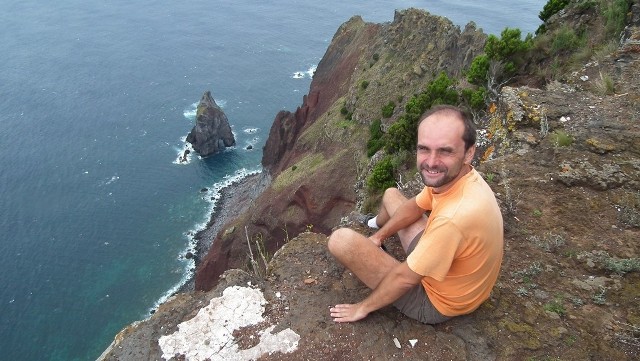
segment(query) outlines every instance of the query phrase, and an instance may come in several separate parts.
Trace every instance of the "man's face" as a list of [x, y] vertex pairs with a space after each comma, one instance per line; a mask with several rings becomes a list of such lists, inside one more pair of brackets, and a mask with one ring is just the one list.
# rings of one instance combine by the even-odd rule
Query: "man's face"
[[463, 139], [464, 125], [461, 120], [453, 116], [451, 112], [441, 111], [430, 116], [421, 123], [418, 129], [417, 158], [417, 167], [426, 186], [432, 187], [435, 193], [441, 193], [447, 190], [460, 178], [465, 174], [465, 163], [470, 163], [476, 150], [474, 145], [466, 151]]

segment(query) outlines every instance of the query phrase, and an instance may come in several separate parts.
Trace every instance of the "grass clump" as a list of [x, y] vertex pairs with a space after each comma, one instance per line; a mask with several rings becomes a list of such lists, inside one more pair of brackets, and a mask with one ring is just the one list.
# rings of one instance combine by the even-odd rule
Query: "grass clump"
[[551, 133], [550, 134], [551, 140], [555, 147], [567, 147], [573, 144], [573, 139], [566, 131], [558, 129]]
[[557, 315], [562, 316], [566, 315], [566, 310], [564, 307], [561, 297], [556, 297], [552, 302], [546, 303], [543, 307], [544, 310], [548, 312], [556, 313]]
[[615, 85], [613, 79], [609, 75], [605, 75], [600, 71], [599, 78], [594, 83], [594, 90], [597, 94], [602, 95], [613, 95], [615, 92]]

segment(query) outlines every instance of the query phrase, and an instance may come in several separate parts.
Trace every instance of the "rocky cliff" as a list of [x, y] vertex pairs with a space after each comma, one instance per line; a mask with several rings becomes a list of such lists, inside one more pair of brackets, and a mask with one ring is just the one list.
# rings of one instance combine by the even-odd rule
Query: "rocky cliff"
[[233, 134], [228, 120], [225, 114], [212, 97], [210, 91], [206, 91], [203, 95], [197, 107], [196, 119], [196, 123], [187, 137], [187, 142], [191, 143], [195, 151], [204, 157], [214, 154], [223, 150], [227, 147], [235, 146], [235, 138]]
[[[352, 18], [339, 28], [315, 72], [308, 95], [303, 98], [303, 103], [294, 113], [282, 111], [276, 116], [263, 152], [263, 166], [272, 178], [272, 182], [242, 216], [232, 222], [217, 236], [209, 253], [199, 265], [195, 282], [197, 290], [209, 290], [226, 269], [245, 266], [248, 252], [247, 237], [260, 239], [270, 253], [280, 248], [291, 236], [307, 230], [328, 234], [332, 228], [363, 199], [354, 186], [361, 181], [369, 161], [363, 152], [368, 135], [367, 125], [374, 119], [380, 117], [380, 105], [397, 100], [399, 92], [409, 95], [420, 91], [442, 70], [457, 76], [482, 49], [486, 35], [470, 24], [462, 30], [446, 19], [416, 10], [396, 11], [393, 22], [385, 24], [366, 23], [358, 16]], [[352, 113], [351, 120], [345, 120], [341, 110], [343, 106]], [[367, 81], [368, 87], [362, 86], [362, 81]]]
[[[476, 166], [496, 193], [505, 219], [505, 258], [499, 280], [489, 300], [475, 313], [432, 327], [407, 319], [392, 308], [385, 308], [354, 324], [334, 324], [327, 315], [330, 304], [360, 300], [369, 291], [326, 252], [326, 235], [339, 224], [369, 232], [358, 223], [357, 213], [367, 198], [362, 186], [376, 158], [368, 159], [364, 154], [368, 122], [380, 116], [380, 107], [392, 100], [401, 106], [383, 123], [392, 124], [409, 96], [421, 90], [441, 69], [456, 76], [482, 48], [486, 37], [471, 24], [462, 31], [444, 19], [416, 10], [398, 11], [392, 23], [369, 24], [356, 17], [344, 24], [337, 32], [319, 67], [309, 93], [296, 113], [278, 113], [265, 148], [264, 163], [270, 185], [216, 233], [210, 254], [199, 265], [196, 283], [200, 291], [177, 294], [148, 319], [125, 328], [101, 358], [107, 360], [203, 359], [317, 360], [388, 359], [439, 360], [637, 359], [640, 352], [640, 243], [640, 57], [640, 1], [633, 1], [623, 39], [553, 79], [546, 79], [539, 67], [550, 63], [542, 57], [533, 57], [528, 66], [532, 73], [501, 89], [499, 98], [479, 121], [482, 147]], [[600, 10], [579, 3], [554, 17], [593, 32], [601, 28]], [[411, 195], [418, 186], [413, 179], [397, 179], [402, 190]], [[401, 257], [397, 243], [393, 238], [385, 242], [390, 251]], [[250, 266], [266, 260], [266, 269]], [[346, 120], [342, 107], [352, 116]]]

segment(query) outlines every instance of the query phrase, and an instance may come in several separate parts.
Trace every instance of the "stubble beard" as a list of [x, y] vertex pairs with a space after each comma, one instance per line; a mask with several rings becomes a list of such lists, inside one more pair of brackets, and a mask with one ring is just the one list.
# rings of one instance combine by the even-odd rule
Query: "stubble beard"
[[[420, 174], [424, 185], [429, 187], [436, 188], [442, 187], [452, 181], [456, 177], [449, 174], [447, 167], [436, 167], [432, 168], [425, 166], [420, 166]], [[426, 177], [425, 174], [430, 171], [434, 171], [439, 172], [440, 178], [435, 179]]]

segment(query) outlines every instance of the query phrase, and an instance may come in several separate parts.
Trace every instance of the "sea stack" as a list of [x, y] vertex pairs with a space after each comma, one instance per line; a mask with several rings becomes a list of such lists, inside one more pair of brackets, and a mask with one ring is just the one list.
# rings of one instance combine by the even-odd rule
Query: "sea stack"
[[197, 107], [196, 120], [196, 124], [188, 135], [186, 140], [193, 145], [193, 148], [200, 156], [205, 157], [219, 152], [228, 147], [234, 146], [236, 142], [226, 115], [212, 97], [210, 91], [206, 91], [202, 97]]

